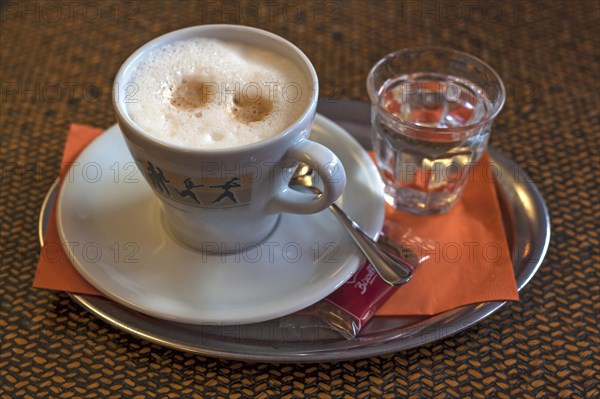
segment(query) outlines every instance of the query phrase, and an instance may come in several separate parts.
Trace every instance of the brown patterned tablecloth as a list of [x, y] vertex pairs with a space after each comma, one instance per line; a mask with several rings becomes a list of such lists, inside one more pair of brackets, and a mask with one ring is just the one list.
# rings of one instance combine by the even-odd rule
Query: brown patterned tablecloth
[[[0, 391], [2, 398], [258, 397], [439, 398], [600, 398], [600, 357], [598, 343], [599, 285], [598, 221], [599, 216], [600, 12], [598, 1], [378, 1], [203, 1], [76, 1], [63, 2], [0, 2], [1, 84], [1, 230]], [[169, 349], [133, 337], [98, 320], [61, 293], [31, 288], [38, 255], [37, 220], [43, 198], [56, 176], [68, 127], [71, 122], [107, 127], [115, 122], [110, 96], [112, 81], [120, 64], [139, 46], [158, 35], [178, 28], [205, 23], [238, 23], [265, 28], [294, 42], [311, 58], [320, 77], [323, 97], [367, 100], [364, 81], [370, 66], [384, 54], [402, 47], [431, 44], [453, 47], [477, 55], [491, 64], [506, 81], [508, 95], [506, 106], [494, 125], [492, 145], [518, 162], [537, 184], [549, 207], [553, 231], [549, 251], [537, 275], [521, 293], [521, 303], [511, 303], [478, 325], [444, 340], [412, 350], [362, 360], [307, 365], [250, 363], [204, 357]]]

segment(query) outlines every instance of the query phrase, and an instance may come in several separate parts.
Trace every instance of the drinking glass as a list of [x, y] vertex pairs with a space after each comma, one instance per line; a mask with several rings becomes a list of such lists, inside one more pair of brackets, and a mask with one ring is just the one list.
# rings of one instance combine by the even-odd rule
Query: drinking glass
[[375, 64], [368, 76], [367, 87], [372, 105], [371, 116], [373, 146], [378, 168], [385, 184], [385, 200], [397, 209], [420, 215], [438, 214], [448, 211], [461, 196], [470, 176], [471, 167], [480, 158], [487, 146], [493, 121], [500, 111], [505, 101], [505, 89], [502, 81], [496, 72], [482, 60], [460, 51], [436, 47], [405, 48], [389, 54]]

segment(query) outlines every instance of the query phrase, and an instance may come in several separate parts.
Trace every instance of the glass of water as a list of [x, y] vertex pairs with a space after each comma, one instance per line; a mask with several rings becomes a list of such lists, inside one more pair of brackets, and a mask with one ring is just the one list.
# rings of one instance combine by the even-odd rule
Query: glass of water
[[470, 175], [471, 167], [481, 156], [487, 146], [493, 120], [498, 115], [505, 101], [505, 90], [502, 80], [492, 68], [478, 58], [462, 52], [438, 47], [406, 48], [387, 55], [374, 66], [368, 75], [367, 86], [372, 105], [371, 117], [373, 145], [378, 168], [384, 181], [386, 201], [397, 209], [420, 215], [438, 214], [448, 211], [461, 196], [467, 182], [472, 179]]

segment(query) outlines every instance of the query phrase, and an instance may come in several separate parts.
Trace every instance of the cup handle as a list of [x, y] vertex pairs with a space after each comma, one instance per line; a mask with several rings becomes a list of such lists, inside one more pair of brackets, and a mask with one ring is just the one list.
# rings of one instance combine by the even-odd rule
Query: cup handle
[[314, 169], [323, 183], [322, 194], [318, 196], [297, 191], [291, 188], [286, 184], [283, 190], [274, 197], [270, 205], [273, 212], [285, 212], [299, 214], [310, 214], [319, 212], [325, 209], [330, 205], [343, 193], [346, 183], [346, 173], [340, 160], [330, 149], [318, 143], [306, 139], [299, 142], [287, 152], [283, 159], [283, 163], [288, 165], [293, 162], [301, 162], [307, 164]]

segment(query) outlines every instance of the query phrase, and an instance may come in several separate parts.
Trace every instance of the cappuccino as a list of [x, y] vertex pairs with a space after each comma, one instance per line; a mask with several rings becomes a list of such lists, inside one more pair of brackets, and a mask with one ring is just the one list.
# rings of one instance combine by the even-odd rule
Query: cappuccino
[[279, 134], [294, 123], [307, 108], [311, 95], [311, 90], [303, 73], [292, 61], [274, 52], [261, 48], [239, 43], [206, 38], [196, 38], [170, 43], [151, 52], [137, 67], [132, 75], [133, 90], [127, 101], [127, 111], [132, 120], [141, 128], [164, 142], [190, 148], [211, 149], [236, 147], [264, 140]]

